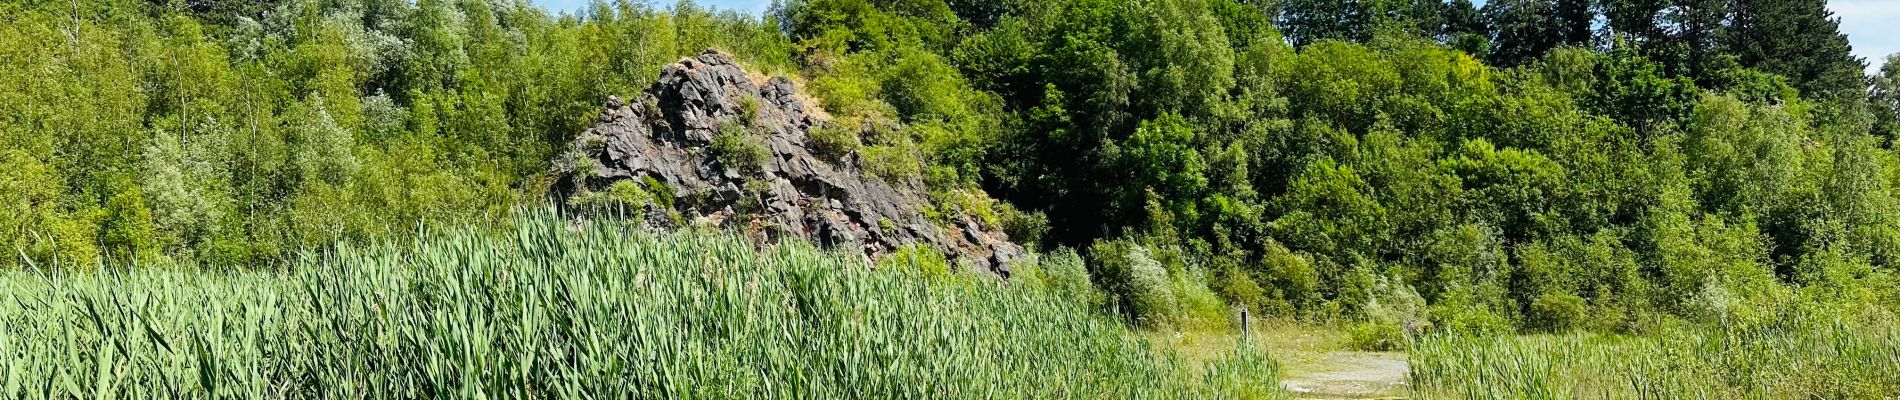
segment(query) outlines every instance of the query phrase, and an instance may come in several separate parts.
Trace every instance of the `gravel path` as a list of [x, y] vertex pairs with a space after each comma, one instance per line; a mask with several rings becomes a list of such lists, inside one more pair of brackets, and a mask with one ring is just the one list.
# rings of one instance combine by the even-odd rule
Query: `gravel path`
[[1405, 393], [1410, 369], [1403, 353], [1383, 353], [1335, 351], [1294, 356], [1285, 361], [1302, 364], [1292, 367], [1287, 377], [1280, 382], [1298, 398], [1334, 399], [1399, 398]]

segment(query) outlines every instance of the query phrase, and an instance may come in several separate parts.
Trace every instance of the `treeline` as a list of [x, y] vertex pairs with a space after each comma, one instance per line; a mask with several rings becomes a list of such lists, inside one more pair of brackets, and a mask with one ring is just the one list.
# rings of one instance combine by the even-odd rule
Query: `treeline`
[[1797, 306], [1883, 313], [1899, 304], [1900, 156], [1890, 144], [1900, 100], [1900, 66], [1869, 80], [1821, 0], [1496, 0], [1478, 8], [1468, 1], [1030, 0], [807, 0], [778, 4], [763, 16], [617, 1], [558, 17], [517, 0], [119, 1], [26, 1], [0, 6], [0, 203], [0, 244], [28, 259], [89, 262], [191, 258], [222, 265], [265, 265], [298, 248], [412, 232], [420, 225], [502, 221], [511, 205], [542, 202], [550, 163], [595, 117], [603, 97], [638, 93], [664, 64], [711, 46], [731, 52], [756, 69], [795, 76], [832, 116], [813, 141], [829, 154], [856, 153], [873, 174], [928, 183], [941, 215], [972, 215], [1063, 257], [1078, 249], [1106, 307], [1146, 324], [1220, 322], [1231, 304], [1295, 319], [1365, 322], [1375, 336], [1427, 324], [1459, 331], [1635, 330], [1679, 320], [1770, 319]]
[[1149, 324], [1220, 322], [1231, 304], [1311, 320], [1363, 321], [1372, 340], [1427, 326], [1467, 332], [1590, 329], [1634, 331], [1682, 320], [1765, 320], [1818, 306], [1884, 315], [1900, 298], [1893, 267], [1900, 250], [1899, 160], [1889, 144], [1894, 101], [1869, 102], [1869, 81], [1823, 1], [1495, 0], [1480, 8], [1466, 1], [927, 1], [809, 0], [777, 9], [824, 104], [871, 105], [837, 113], [850, 118], [900, 120], [921, 139], [938, 182], [972, 182], [1023, 209], [1046, 215], [1046, 236], [1034, 216], [1003, 218], [1016, 237], [1081, 249], [1109, 307]]
[[31, 0], [0, 4], [0, 153], [0, 246], [7, 253], [0, 265], [17, 265], [23, 258], [85, 266], [102, 260], [131, 261], [189, 258], [213, 265], [264, 267], [298, 250], [345, 240], [362, 241], [450, 223], [502, 221], [514, 204], [540, 202], [550, 160], [594, 120], [606, 95], [634, 93], [652, 82], [661, 66], [709, 47], [730, 48], [754, 63], [785, 68], [790, 53], [785, 35], [753, 16], [708, 10], [685, 3], [665, 9], [637, 3], [602, 4], [586, 15], [553, 15], [524, 1], [300, 0], [289, 1]]

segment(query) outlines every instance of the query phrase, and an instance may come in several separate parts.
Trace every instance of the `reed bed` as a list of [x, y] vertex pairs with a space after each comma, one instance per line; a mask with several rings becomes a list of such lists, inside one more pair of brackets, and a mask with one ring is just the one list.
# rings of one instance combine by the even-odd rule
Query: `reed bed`
[[987, 278], [935, 281], [793, 244], [760, 250], [746, 240], [719, 233], [655, 233], [607, 222], [574, 222], [543, 212], [519, 219], [502, 234], [466, 229], [400, 242], [342, 246], [305, 256], [278, 271], [202, 272], [188, 266], [107, 267], [96, 273], [67, 274], [50, 265], [0, 273], [0, 399], [86, 398], [539, 399], [706, 398], [847, 399], [968, 399], [1285, 398], [1275, 382], [1276, 365], [1252, 345], [1195, 373], [1165, 349], [1157, 350], [1115, 319], [1040, 291]]
[[1493, 399], [1884, 399], [1900, 397], [1900, 332], [1889, 323], [1859, 323], [1795, 318], [1755, 327], [1724, 327], [1674, 328], [1660, 333], [1634, 337], [1591, 334], [1484, 338], [1445, 336], [1425, 338], [1413, 344], [1411, 357], [1413, 386], [1422, 398]]

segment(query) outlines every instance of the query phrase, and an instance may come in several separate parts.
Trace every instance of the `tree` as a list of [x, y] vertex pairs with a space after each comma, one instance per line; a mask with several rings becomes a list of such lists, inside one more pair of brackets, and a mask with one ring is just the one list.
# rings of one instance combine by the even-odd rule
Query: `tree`
[[1280, 25], [1291, 42], [1296, 46], [1303, 47], [1324, 39], [1354, 40], [1363, 40], [1366, 34], [1365, 30], [1370, 24], [1357, 9], [1358, 1], [1323, 0], [1287, 0], [1283, 5]]
[[1723, 28], [1723, 22], [1729, 15], [1729, 0], [1677, 0], [1667, 15], [1670, 22], [1677, 27], [1673, 40], [1673, 47], [1664, 49], [1667, 53], [1659, 54], [1652, 52], [1651, 57], [1660, 59], [1673, 75], [1686, 76], [1708, 88], [1717, 73], [1731, 68], [1731, 61], [1726, 58], [1719, 40], [1719, 33]]
[[1443, 17], [1446, 4], [1438, 0], [1287, 0], [1281, 4], [1280, 26], [1294, 45], [1302, 47], [1323, 40], [1368, 41], [1381, 29], [1398, 29], [1414, 35], [1438, 35], [1446, 23]]
[[1485, 22], [1483, 13], [1469, 0], [1455, 0], [1443, 9], [1445, 15], [1441, 17], [1445, 24], [1439, 36], [1451, 47], [1476, 55], [1484, 55], [1488, 50], [1491, 33], [1489, 27]]
[[1670, 38], [1663, 24], [1662, 14], [1671, 4], [1672, 0], [1600, 0], [1599, 7], [1606, 18], [1606, 32], [1612, 36], [1618, 36], [1639, 46], [1665, 44]]
[[1870, 98], [1874, 108], [1876, 123], [1874, 133], [1886, 137], [1890, 148], [1894, 139], [1900, 135], [1900, 52], [1888, 56], [1879, 73], [1872, 77]]
[[1501, 0], [1487, 3], [1483, 10], [1485, 20], [1493, 29], [1494, 33], [1492, 50], [1488, 57], [1491, 62], [1500, 66], [1516, 66], [1530, 62], [1552, 49], [1566, 45], [1587, 45], [1591, 43], [1591, 27], [1596, 15], [1590, 8], [1587, 0]]
[[947, 0], [949, 8], [961, 19], [981, 28], [985, 29], [993, 27], [1007, 16], [1017, 13], [1023, 0]]
[[1117, 209], [1128, 212], [1138, 209], [1148, 195], [1159, 195], [1163, 198], [1189, 202], [1198, 201], [1209, 187], [1208, 166], [1197, 146], [1199, 139], [1188, 121], [1177, 115], [1166, 114], [1158, 119], [1144, 122], [1124, 144], [1112, 148], [1119, 164], [1131, 175], [1127, 185], [1143, 189], [1122, 191], [1124, 198]]
[[1721, 43], [1736, 56], [1742, 65], [1785, 76], [1805, 95], [1814, 98], [1835, 98], [1843, 96], [1858, 96], [1865, 88], [1864, 73], [1865, 61], [1853, 55], [1847, 37], [1839, 31], [1839, 21], [1827, 7], [1826, 0], [1735, 0], [1732, 22], [1721, 34]]

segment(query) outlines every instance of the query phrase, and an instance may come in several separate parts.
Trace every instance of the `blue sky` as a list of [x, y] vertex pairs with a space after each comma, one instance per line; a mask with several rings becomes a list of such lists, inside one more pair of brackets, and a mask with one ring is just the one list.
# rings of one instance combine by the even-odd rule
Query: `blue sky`
[[[1867, 59], [1870, 65], [1870, 71], [1877, 69], [1888, 54], [1900, 52], [1900, 0], [1830, 0], [1829, 5], [1842, 20], [1842, 31], [1848, 35], [1856, 55]], [[724, 9], [734, 9], [760, 13], [770, 4], [770, 0], [695, 0], [702, 4]], [[557, 11], [574, 11], [585, 7], [589, 0], [530, 0], [535, 3]], [[658, 5], [670, 5], [674, 0], [655, 0]], [[1476, 0], [1481, 6], [1485, 1]]]

